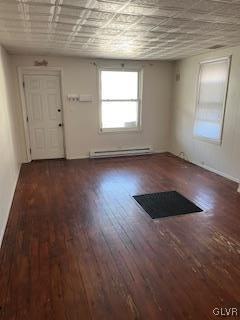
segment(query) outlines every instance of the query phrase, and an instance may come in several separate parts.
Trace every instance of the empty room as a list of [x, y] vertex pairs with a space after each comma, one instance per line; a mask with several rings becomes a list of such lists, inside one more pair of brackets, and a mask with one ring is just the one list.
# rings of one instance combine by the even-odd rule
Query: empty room
[[237, 319], [240, 315], [240, 0], [0, 0], [0, 306], [0, 320], [176, 320]]

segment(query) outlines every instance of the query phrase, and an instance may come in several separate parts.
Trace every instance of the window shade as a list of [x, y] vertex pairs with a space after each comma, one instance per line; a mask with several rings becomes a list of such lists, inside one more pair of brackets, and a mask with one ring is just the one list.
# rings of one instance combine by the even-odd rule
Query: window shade
[[194, 135], [198, 137], [203, 138], [215, 142], [220, 143], [221, 141], [225, 104], [228, 81], [228, 77], [229, 69], [230, 58], [225, 58], [214, 61], [207, 62], [205, 63], [201, 63], [200, 68], [198, 88], [198, 93], [196, 110], [194, 128]]

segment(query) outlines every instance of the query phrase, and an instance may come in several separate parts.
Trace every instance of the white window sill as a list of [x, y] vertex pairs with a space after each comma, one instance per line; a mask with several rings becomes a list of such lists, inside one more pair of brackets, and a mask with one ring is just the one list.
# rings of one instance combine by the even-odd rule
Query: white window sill
[[120, 133], [134, 133], [141, 132], [142, 130], [142, 128], [138, 127], [134, 127], [136, 128], [115, 128], [103, 129], [99, 129], [99, 134]]

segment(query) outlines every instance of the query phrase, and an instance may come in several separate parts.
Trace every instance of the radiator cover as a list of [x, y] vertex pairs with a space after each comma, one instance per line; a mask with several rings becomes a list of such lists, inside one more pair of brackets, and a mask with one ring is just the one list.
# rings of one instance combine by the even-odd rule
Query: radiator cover
[[153, 150], [151, 146], [146, 146], [142, 147], [130, 147], [132, 148], [126, 147], [128, 148], [115, 149], [95, 150], [91, 150], [90, 153], [90, 158], [99, 158], [114, 157], [123, 156], [140, 155], [149, 154], [153, 153]]

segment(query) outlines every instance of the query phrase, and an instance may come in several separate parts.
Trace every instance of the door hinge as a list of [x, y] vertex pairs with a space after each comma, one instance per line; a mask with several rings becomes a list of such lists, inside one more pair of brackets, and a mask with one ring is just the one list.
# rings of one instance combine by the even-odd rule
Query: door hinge
[[25, 88], [25, 82], [23, 80], [23, 88]]
[[27, 115], [26, 121], [29, 122], [29, 119]]
[[32, 152], [31, 148], [30, 147], [29, 149], [30, 155]]

